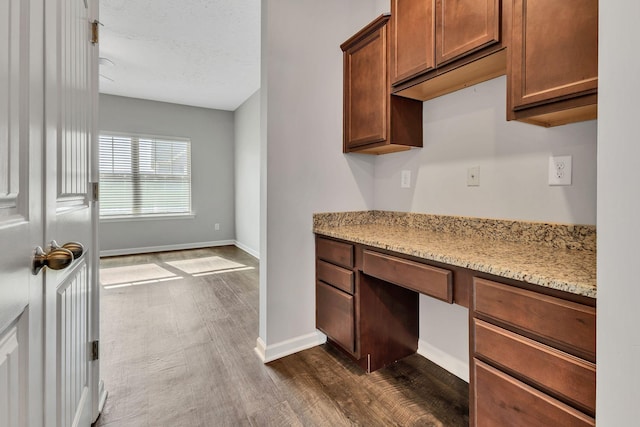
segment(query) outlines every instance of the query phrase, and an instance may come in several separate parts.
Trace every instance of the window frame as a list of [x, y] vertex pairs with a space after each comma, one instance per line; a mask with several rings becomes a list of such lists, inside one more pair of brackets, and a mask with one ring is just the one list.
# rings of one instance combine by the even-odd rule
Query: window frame
[[[103, 215], [99, 206], [98, 212], [99, 222], [117, 222], [140, 221], [157, 220], [186, 219], [195, 218], [196, 214], [193, 207], [193, 182], [192, 159], [192, 144], [191, 138], [178, 136], [156, 135], [147, 133], [127, 132], [100, 130], [98, 132], [98, 148], [97, 153], [98, 173], [100, 190], [99, 193], [102, 193], [102, 177], [103, 173], [100, 167], [100, 161], [101, 141], [102, 137], [121, 138], [127, 138], [141, 140], [147, 140], [171, 142], [186, 142], [188, 145], [188, 157], [187, 162], [189, 189], [189, 211], [185, 212], [132, 213], [108, 215]], [[140, 179], [133, 178], [134, 173], [132, 171], [132, 182], [140, 182]], [[138, 170], [137, 175], [145, 175]], [[139, 156], [136, 164], [140, 164]], [[99, 194], [98, 201], [100, 201], [101, 194]]]

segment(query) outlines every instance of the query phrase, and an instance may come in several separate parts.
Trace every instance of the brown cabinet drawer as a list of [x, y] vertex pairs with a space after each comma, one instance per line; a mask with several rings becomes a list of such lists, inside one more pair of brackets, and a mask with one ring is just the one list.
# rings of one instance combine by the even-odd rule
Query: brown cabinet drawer
[[353, 268], [354, 258], [354, 252], [353, 245], [322, 238], [317, 238], [316, 243], [316, 254], [318, 258], [346, 268]]
[[505, 374], [474, 358], [473, 363], [474, 382], [475, 420], [475, 426], [547, 426], [580, 427], [595, 426], [595, 419]]
[[452, 275], [451, 271], [371, 251], [365, 250], [363, 254], [363, 273], [395, 284], [436, 298], [451, 303], [453, 302], [453, 294]]
[[526, 290], [482, 279], [474, 278], [473, 310], [478, 314], [485, 315], [504, 323], [530, 333], [562, 349], [595, 363], [596, 329], [596, 312], [595, 308]]
[[592, 415], [595, 415], [596, 369], [594, 363], [588, 362], [480, 320], [474, 318], [474, 351], [477, 356], [487, 359], [505, 369], [515, 372], [529, 383], [533, 384]]
[[340, 289], [353, 295], [354, 291], [354, 275], [353, 271], [342, 268], [318, 259], [317, 264], [317, 278], [324, 282]]
[[345, 349], [352, 353], [355, 351], [355, 330], [354, 307], [354, 297], [327, 284], [317, 281], [316, 284], [316, 327], [326, 334], [328, 337], [340, 345]]

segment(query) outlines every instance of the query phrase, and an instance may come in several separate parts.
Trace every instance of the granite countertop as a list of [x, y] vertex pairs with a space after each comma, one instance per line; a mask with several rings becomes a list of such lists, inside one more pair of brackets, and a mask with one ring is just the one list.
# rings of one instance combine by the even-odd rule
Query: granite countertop
[[569, 224], [550, 224], [530, 222], [377, 211], [314, 214], [314, 233], [326, 236], [478, 271], [589, 297], [596, 298], [596, 274], [595, 227]]

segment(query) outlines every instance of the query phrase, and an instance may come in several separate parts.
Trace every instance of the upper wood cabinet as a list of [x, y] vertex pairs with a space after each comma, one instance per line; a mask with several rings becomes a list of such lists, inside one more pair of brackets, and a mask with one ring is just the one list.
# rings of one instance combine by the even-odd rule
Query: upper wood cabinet
[[402, 0], [391, 0], [392, 37], [391, 52], [392, 58], [391, 77], [394, 84], [429, 70], [435, 69], [435, 53], [434, 34], [435, 28], [434, 19], [435, 13], [433, 0], [426, 1]]
[[389, 64], [389, 46], [388, 27], [389, 15], [382, 15], [341, 45], [344, 55], [344, 116], [343, 151], [379, 154], [407, 150], [411, 147], [422, 147], [422, 102], [391, 95]]
[[597, 118], [598, 54], [598, 0], [512, 0], [513, 10], [508, 68], [508, 100], [510, 104], [508, 118], [546, 126], [551, 126]]
[[447, 62], [482, 48], [500, 42], [500, 0], [436, 0], [436, 44], [436, 65], [439, 66]]
[[[395, 86], [394, 93], [415, 99], [427, 100], [506, 73], [506, 57], [503, 51], [501, 32], [501, 0], [391, 0], [392, 32], [391, 42], [392, 62], [392, 82]], [[491, 55], [497, 52], [502, 52], [497, 55]]]

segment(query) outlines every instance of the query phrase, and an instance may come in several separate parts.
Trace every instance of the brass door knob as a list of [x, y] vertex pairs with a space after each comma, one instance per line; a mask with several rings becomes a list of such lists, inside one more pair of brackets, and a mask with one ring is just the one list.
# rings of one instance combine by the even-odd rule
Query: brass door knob
[[39, 246], [35, 249], [32, 264], [32, 274], [37, 275], [42, 268], [47, 267], [53, 270], [60, 270], [68, 267], [74, 260], [74, 255], [70, 250], [61, 247], [57, 248], [53, 248], [47, 253]]
[[70, 242], [66, 243], [61, 246], [53, 239], [50, 244], [51, 248], [54, 249], [63, 248], [71, 251], [75, 260], [81, 257], [84, 251], [84, 248], [82, 244], [78, 242]]

